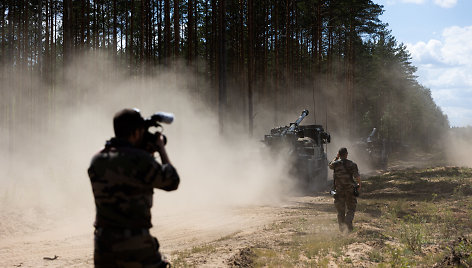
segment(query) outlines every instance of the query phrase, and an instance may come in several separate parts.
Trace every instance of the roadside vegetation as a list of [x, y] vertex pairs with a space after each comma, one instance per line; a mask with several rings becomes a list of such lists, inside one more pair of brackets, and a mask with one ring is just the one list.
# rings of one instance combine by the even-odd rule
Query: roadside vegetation
[[[304, 201], [289, 209], [283, 218], [264, 228], [260, 233], [254, 235], [252, 242], [240, 248], [226, 260], [226, 265], [241, 267], [326, 267], [335, 265], [339, 267], [442, 267], [453, 266], [472, 267], [472, 169], [455, 167], [436, 167], [423, 169], [409, 169], [398, 171], [391, 171], [381, 175], [371, 177], [364, 182], [355, 220], [355, 231], [349, 234], [342, 234], [338, 231], [334, 209], [328, 196], [313, 196], [325, 202], [314, 202]], [[209, 256], [234, 245], [230, 241], [237, 237], [227, 237], [226, 242], [220, 241], [184, 252], [175, 252], [179, 266], [197, 266], [192, 252], [197, 252], [199, 256]]]

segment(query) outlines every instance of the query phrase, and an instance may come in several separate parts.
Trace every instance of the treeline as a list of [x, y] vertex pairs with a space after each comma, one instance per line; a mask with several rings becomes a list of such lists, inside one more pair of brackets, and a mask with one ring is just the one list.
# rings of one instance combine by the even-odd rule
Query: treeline
[[[111, 1], [5, 0], [0, 3], [0, 62], [7, 67], [2, 74], [2, 91], [13, 90], [8, 73], [22, 69], [39, 76], [48, 87], [46, 102], [54, 102], [54, 89], [61, 81], [61, 77], [75, 56], [84, 53], [108, 53], [133, 76], [148, 75], [184, 63], [195, 72], [195, 76], [210, 82], [210, 90], [197, 81], [189, 84], [193, 91], [210, 104], [220, 116], [220, 126], [223, 131], [224, 119], [233, 111], [245, 109], [238, 121], [247, 126], [247, 131], [252, 134], [255, 121], [268, 119], [258, 117], [258, 110], [269, 109], [275, 111], [271, 120], [276, 124], [286, 124], [284, 113], [297, 116], [302, 108], [309, 107], [317, 123], [329, 124], [329, 130], [339, 132], [347, 136], [364, 136], [376, 126], [382, 136], [392, 141], [422, 145], [426, 149], [430, 143], [438, 139], [449, 126], [446, 117], [432, 100], [430, 92], [416, 81], [415, 69], [404, 46], [396, 42], [379, 18], [383, 11], [383, 7], [368, 0], [186, 0], [115, 0]], [[9, 99], [2, 98], [2, 125], [10, 127], [15, 108]], [[29, 95], [34, 95], [34, 88], [25, 89]]]

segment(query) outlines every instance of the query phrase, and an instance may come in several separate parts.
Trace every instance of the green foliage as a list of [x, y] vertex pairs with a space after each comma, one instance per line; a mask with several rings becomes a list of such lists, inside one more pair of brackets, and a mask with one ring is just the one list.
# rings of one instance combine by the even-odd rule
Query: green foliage
[[467, 267], [472, 267], [472, 243], [465, 239], [463, 239], [463, 240], [459, 242], [459, 244], [454, 247], [454, 251], [457, 253], [455, 254], [462, 257], [461, 261], [464, 266]]
[[405, 221], [400, 227], [400, 238], [401, 242], [405, 244], [408, 249], [416, 253], [420, 253], [423, 245], [427, 243], [427, 234], [426, 225], [423, 223], [418, 223], [409, 221]]
[[379, 263], [384, 261], [385, 257], [384, 258], [384, 253], [379, 249], [374, 249], [368, 253], [369, 259], [371, 261], [375, 263]]
[[415, 267], [415, 262], [412, 258], [412, 252], [408, 250], [395, 248], [391, 248], [390, 251], [390, 262], [391, 267]]
[[423, 149], [429, 149], [433, 145], [440, 145], [441, 138], [445, 135], [449, 126], [447, 118], [433, 100], [429, 89], [423, 87], [416, 80], [416, 67], [411, 65], [410, 56], [403, 44], [398, 45], [395, 39], [387, 30], [365, 44], [368, 52], [364, 54], [358, 78], [359, 92], [358, 100], [361, 104], [358, 118], [362, 119], [360, 132], [364, 134], [370, 132], [373, 126], [379, 128], [380, 136], [391, 142], [406, 144], [414, 144]]

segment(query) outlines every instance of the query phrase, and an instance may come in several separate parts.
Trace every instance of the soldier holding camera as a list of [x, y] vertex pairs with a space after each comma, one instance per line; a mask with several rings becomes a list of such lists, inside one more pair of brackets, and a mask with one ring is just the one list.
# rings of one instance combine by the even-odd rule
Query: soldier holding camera
[[[360, 176], [358, 170], [357, 164], [352, 161], [347, 159], [348, 153], [347, 148], [341, 148], [338, 153], [336, 158], [329, 163], [329, 168], [334, 170], [333, 179], [334, 177], [333, 194], [335, 199], [334, 202], [337, 212], [337, 218], [340, 231], [343, 232], [347, 229], [349, 232], [353, 231], [353, 221], [357, 203], [357, 196], [359, 195], [360, 185]], [[356, 179], [357, 183], [353, 180]]]
[[[158, 240], [150, 234], [149, 230], [152, 226], [151, 221], [151, 211], [154, 188], [170, 191], [177, 190], [180, 180], [177, 172], [170, 162], [165, 149], [165, 137], [158, 132], [154, 134], [149, 133], [147, 128], [152, 125], [158, 125], [156, 121], [150, 123], [143, 119], [139, 111], [131, 109], [124, 109], [115, 114], [114, 121], [114, 127], [115, 137], [106, 142], [105, 148], [95, 155], [88, 170], [96, 205], [96, 214], [94, 240], [94, 267], [166, 267], [170, 264], [160, 256]], [[162, 164], [158, 163], [153, 156], [154, 151], [159, 152]]]

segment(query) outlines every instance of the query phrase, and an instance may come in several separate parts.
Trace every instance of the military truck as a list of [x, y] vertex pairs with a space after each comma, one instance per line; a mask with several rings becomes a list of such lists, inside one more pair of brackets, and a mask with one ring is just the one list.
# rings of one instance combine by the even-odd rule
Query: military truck
[[327, 156], [324, 146], [330, 142], [330, 137], [329, 133], [325, 132], [321, 125], [300, 125], [301, 121], [309, 114], [309, 110], [304, 110], [296, 121], [288, 126], [279, 127], [271, 129], [269, 134], [264, 136], [263, 142], [269, 147], [272, 153], [276, 154], [280, 154], [288, 160], [291, 168], [290, 173], [297, 181], [296, 185], [301, 189], [309, 191], [320, 191], [326, 189], [328, 182], [328, 163]]

